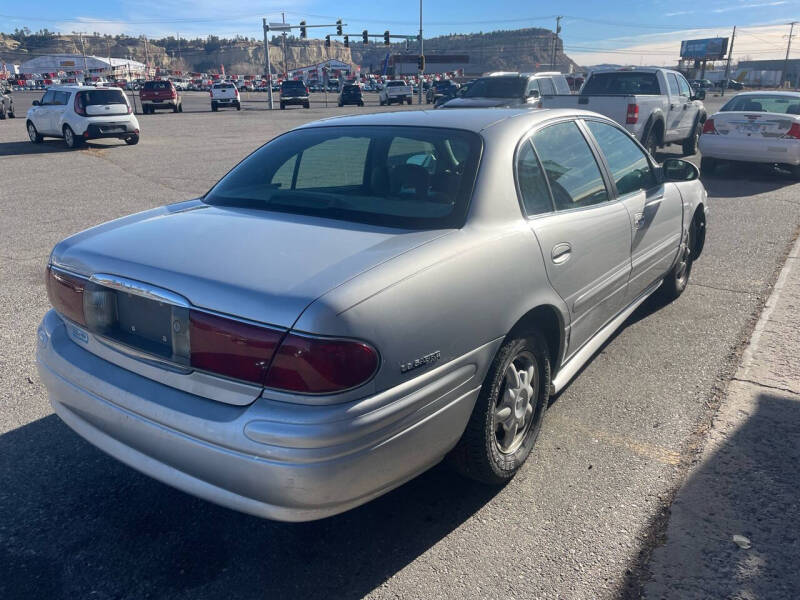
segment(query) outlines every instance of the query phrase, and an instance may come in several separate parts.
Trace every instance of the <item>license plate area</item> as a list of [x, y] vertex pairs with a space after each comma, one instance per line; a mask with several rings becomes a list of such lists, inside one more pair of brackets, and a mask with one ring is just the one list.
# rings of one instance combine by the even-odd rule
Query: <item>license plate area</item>
[[108, 288], [98, 285], [87, 286], [84, 295], [84, 313], [90, 330], [106, 338], [142, 353], [181, 365], [190, 365], [189, 319], [189, 309], [125, 291]]

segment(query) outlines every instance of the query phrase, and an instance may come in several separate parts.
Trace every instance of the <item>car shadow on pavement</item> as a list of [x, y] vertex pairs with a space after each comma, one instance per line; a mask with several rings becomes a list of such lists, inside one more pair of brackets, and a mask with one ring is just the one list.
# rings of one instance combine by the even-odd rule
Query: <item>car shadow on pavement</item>
[[0, 142], [0, 156], [26, 155], [80, 151], [80, 149], [104, 149], [120, 145], [124, 147], [126, 144], [120, 140], [118, 144], [84, 143], [81, 148], [76, 150], [67, 148], [62, 139], [46, 139], [36, 145], [28, 141], [6, 142]]
[[267, 521], [221, 508], [173, 489], [140, 474], [109, 457], [82, 440], [56, 417], [51, 415], [0, 436], [0, 599], [9, 600], [36, 598], [256, 598], [362, 598], [452, 532], [500, 491], [470, 482], [440, 465], [383, 497], [341, 515], [315, 522], [294, 524]]
[[768, 165], [737, 163], [725, 163], [719, 165], [711, 175], [702, 175], [701, 180], [711, 198], [740, 198], [775, 191], [799, 182], [788, 171]]
[[[655, 550], [649, 563], [631, 568], [619, 591], [622, 598], [646, 598], [686, 600], [698, 598], [796, 598], [800, 585], [800, 572], [797, 568], [797, 558], [800, 553], [800, 506], [796, 493], [800, 486], [800, 398], [787, 393], [777, 392], [759, 394], [756, 409], [741, 427], [721, 443], [715, 452], [689, 476], [671, 510], [669, 526], [664, 536], [665, 521], [662, 514], [653, 518], [640, 537], [666, 541], [666, 545]], [[734, 535], [744, 536], [753, 547], [743, 549], [732, 540]]]

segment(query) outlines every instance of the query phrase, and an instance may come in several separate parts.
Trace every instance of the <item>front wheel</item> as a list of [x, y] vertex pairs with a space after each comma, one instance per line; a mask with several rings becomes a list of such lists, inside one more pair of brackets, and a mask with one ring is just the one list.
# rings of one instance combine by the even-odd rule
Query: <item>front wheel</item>
[[684, 156], [691, 156], [697, 153], [698, 148], [698, 144], [701, 128], [699, 121], [693, 127], [691, 135], [682, 142], [682, 151]]
[[481, 482], [491, 484], [504, 484], [516, 474], [529, 456], [537, 439], [549, 401], [550, 383], [550, 362], [546, 344], [542, 336], [535, 331], [507, 340], [499, 350], [486, 377], [465, 431], [450, 457], [455, 466], [462, 474]]
[[33, 123], [29, 121], [27, 124], [27, 130], [29, 138], [32, 143], [37, 144], [42, 142], [43, 138], [38, 132], [36, 128]]
[[675, 300], [683, 293], [687, 286], [692, 268], [694, 258], [693, 251], [693, 244], [696, 237], [695, 226], [695, 222], [693, 221], [687, 233], [685, 244], [681, 249], [681, 254], [671, 271], [666, 275], [657, 293], [664, 302], [671, 302]]

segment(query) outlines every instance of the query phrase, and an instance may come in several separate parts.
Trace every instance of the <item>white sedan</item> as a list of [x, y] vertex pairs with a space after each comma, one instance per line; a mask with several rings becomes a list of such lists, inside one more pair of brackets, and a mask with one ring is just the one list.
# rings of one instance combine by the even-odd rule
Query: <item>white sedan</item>
[[698, 147], [702, 155], [701, 170], [705, 173], [711, 173], [721, 161], [732, 161], [775, 164], [788, 168], [796, 178], [800, 179], [800, 92], [748, 92], [736, 95], [717, 112], [705, 121]]

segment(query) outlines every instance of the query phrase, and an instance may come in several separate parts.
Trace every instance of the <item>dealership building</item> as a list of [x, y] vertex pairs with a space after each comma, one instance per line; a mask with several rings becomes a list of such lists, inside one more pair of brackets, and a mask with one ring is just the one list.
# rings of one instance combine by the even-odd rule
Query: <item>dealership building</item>
[[84, 75], [111, 76], [116, 78], [143, 77], [145, 72], [145, 65], [140, 62], [128, 59], [100, 57], [88, 55], [84, 58], [83, 54], [53, 54], [49, 55], [38, 56], [22, 63], [19, 67], [19, 73], [26, 74], [64, 73], [68, 75], [83, 74], [84, 69], [89, 72]]

